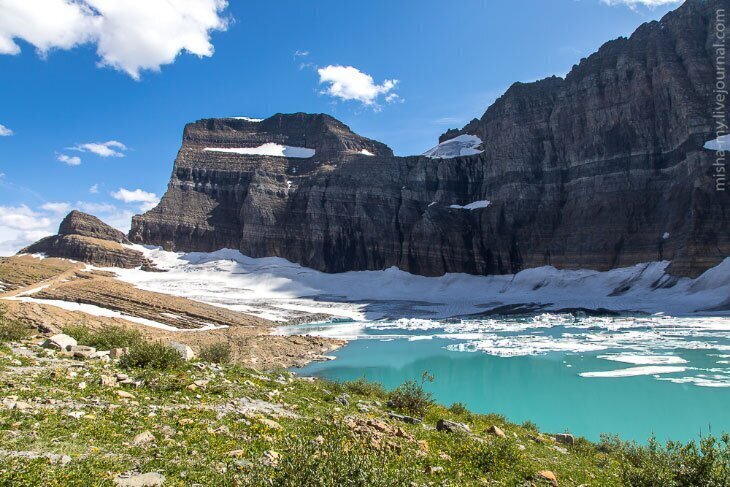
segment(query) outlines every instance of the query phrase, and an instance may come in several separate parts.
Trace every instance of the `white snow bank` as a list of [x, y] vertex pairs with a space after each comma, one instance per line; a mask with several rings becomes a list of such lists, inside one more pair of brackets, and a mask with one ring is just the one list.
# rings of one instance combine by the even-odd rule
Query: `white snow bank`
[[254, 118], [242, 116], [238, 116], [240, 117], [231, 117], [229, 118], [240, 120], [256, 123], [263, 121], [263, 119]]
[[704, 144], [704, 148], [707, 149], [717, 151], [725, 151], [730, 150], [730, 134], [728, 135], [723, 135], [715, 139], [709, 141]]
[[361, 149], [359, 152], [359, 154], [369, 156], [373, 156], [376, 155], [366, 149]]
[[289, 146], [273, 143], [266, 143], [257, 147], [247, 148], [205, 148], [206, 151], [241, 154], [242, 155], [259, 155], [283, 157], [294, 158], [310, 158], [315, 155], [315, 150], [306, 148]]
[[487, 208], [492, 203], [488, 200], [479, 200], [481, 201], [476, 201], [463, 206], [459, 205], [450, 205], [449, 208], [453, 209], [474, 210], [478, 209]]
[[656, 283], [672, 279], [664, 273], [669, 262], [656, 262], [602, 272], [587, 270], [559, 270], [552, 267], [529, 269], [514, 275], [479, 276], [463, 274], [448, 274], [438, 277], [427, 277], [410, 274], [395, 268], [379, 271], [365, 271], [328, 274], [304, 267], [280, 258], [250, 258], [235, 250], [226, 249], [211, 253], [174, 253], [155, 248], [133, 246], [167, 273], [150, 273], [135, 269], [112, 269], [122, 279], [144, 289], [182, 296], [251, 313], [279, 314], [281, 320], [287, 320], [293, 310], [309, 310], [355, 319], [427, 318], [433, 320], [479, 313], [502, 306], [535, 303], [544, 305], [543, 312], [571, 308], [606, 309], [620, 311], [655, 313], [660, 312], [676, 316], [699, 315], [730, 316], [727, 300], [730, 295], [730, 257], [696, 279], [680, 278], [670, 287], [657, 287]]
[[630, 377], [645, 375], [651, 375], [677, 373], [684, 372], [687, 367], [675, 366], [642, 366], [608, 371], [590, 372], [579, 373], [580, 377], [607, 378]]
[[441, 143], [421, 155], [435, 159], [442, 159], [453, 158], [461, 156], [467, 156], [482, 153], [483, 151], [477, 148], [482, 144], [482, 140], [478, 137], [473, 135], [464, 134]]

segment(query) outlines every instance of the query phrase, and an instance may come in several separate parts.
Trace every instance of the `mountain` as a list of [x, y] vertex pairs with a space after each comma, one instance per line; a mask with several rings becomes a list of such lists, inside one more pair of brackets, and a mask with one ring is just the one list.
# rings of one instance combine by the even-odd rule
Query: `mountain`
[[60, 224], [58, 234], [44, 238], [20, 251], [19, 254], [31, 254], [42, 253], [49, 257], [55, 257], [71, 259], [95, 265], [128, 268], [142, 267], [148, 270], [153, 270], [153, 265], [144, 257], [142, 253], [121, 245], [130, 243], [125, 234], [104, 223], [94, 216], [75, 210], [69, 213]]
[[716, 71], [715, 10], [729, 7], [727, 0], [689, 0], [658, 22], [645, 23], [630, 37], [611, 41], [574, 67], [565, 78], [552, 77], [532, 83], [516, 83], [478, 119], [441, 136], [439, 145], [422, 156], [395, 157], [387, 146], [354, 134], [347, 126], [326, 115], [279, 114], [262, 121], [244, 118], [206, 119], [187, 125], [168, 188], [158, 207], [133, 219], [130, 240], [182, 251], [208, 251], [231, 247], [253, 257], [276, 256], [327, 272], [397, 267], [413, 273], [431, 276], [452, 272], [501, 275], [548, 264], [559, 268], [604, 270], [652, 261], [671, 260], [670, 274], [695, 277], [730, 255], [730, 215], [727, 192], [716, 191], [712, 165], [718, 153], [702, 148], [706, 141], [716, 139], [713, 88]]

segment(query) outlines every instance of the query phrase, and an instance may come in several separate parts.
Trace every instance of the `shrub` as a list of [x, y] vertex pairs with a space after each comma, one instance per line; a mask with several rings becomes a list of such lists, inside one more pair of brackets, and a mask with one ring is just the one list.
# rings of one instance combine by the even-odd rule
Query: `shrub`
[[106, 325], [96, 330], [90, 328], [84, 325], [77, 324], [64, 327], [62, 331], [66, 334], [76, 339], [79, 344], [93, 347], [100, 350], [109, 350], [115, 348], [132, 347], [143, 342], [143, 336], [138, 331], [129, 329], [115, 325]]
[[523, 485], [524, 480], [533, 474], [535, 470], [530, 461], [514, 442], [509, 440], [490, 442], [480, 442], [476, 444], [468, 444], [466, 454], [479, 470], [489, 474], [502, 481], [501, 485]]
[[448, 410], [452, 413], [456, 415], [465, 415], [470, 414], [470, 412], [466, 406], [466, 405], [460, 402], [456, 402], [449, 406]]
[[185, 362], [180, 354], [174, 349], [161, 342], [139, 342], [131, 347], [128, 354], [123, 356], [120, 360], [120, 366], [124, 368], [144, 368], [161, 370], [181, 368]]
[[229, 343], [219, 342], [202, 347], [199, 355], [201, 360], [212, 363], [221, 364], [228, 364], [231, 360], [231, 347]]
[[384, 398], [388, 395], [380, 383], [367, 381], [364, 376], [354, 381], [345, 382], [343, 385], [346, 391], [352, 394], [356, 394], [368, 397], [373, 397]]
[[18, 341], [29, 336], [31, 333], [30, 327], [18, 321], [6, 317], [6, 308], [0, 305], [0, 342]]
[[730, 485], [730, 436], [726, 434], [719, 440], [711, 436], [700, 439], [699, 445], [694, 441], [684, 444], [670, 441], [663, 447], [653, 437], [647, 446], [641, 446], [631, 443], [624, 443], [621, 466], [621, 477], [624, 484], [631, 486], [698, 486], [717, 487]]
[[420, 383], [414, 380], [410, 380], [405, 382], [388, 394], [389, 405], [395, 409], [406, 413], [415, 416], [423, 417], [434, 403], [431, 393], [425, 391], [423, 387], [426, 381], [432, 382], [434, 378], [425, 371], [422, 375]]

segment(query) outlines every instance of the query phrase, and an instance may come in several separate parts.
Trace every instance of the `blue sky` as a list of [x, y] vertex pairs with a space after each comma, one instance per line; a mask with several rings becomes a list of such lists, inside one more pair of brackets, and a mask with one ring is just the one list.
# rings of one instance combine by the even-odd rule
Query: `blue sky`
[[[105, 8], [103, 0], [86, 0], [90, 6], [83, 16], [67, 14], [67, 0], [37, 0], [48, 8], [28, 10], [29, 0], [0, 0], [0, 135], [0, 184], [0, 254], [8, 253], [48, 232], [54, 232], [60, 218], [71, 207], [80, 207], [121, 228], [128, 228], [130, 216], [150, 206], [165, 190], [185, 123], [202, 118], [229, 116], [265, 117], [278, 112], [328, 112], [357, 132], [390, 145], [399, 156], [420, 153], [434, 145], [440, 133], [477, 117], [512, 83], [568, 73], [572, 65], [610, 39], [629, 34], [643, 22], [658, 18], [679, 4], [670, 0], [418, 0], [345, 2], [288, 0], [250, 1], [186, 0], [197, 7], [194, 21], [165, 9], [149, 12], [160, 0], [135, 1], [131, 12]], [[354, 67], [352, 71], [324, 70], [327, 66]]]

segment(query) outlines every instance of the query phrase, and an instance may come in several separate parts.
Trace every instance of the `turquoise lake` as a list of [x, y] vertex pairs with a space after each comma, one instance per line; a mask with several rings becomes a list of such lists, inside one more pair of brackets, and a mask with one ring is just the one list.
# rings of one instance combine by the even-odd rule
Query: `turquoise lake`
[[[662, 441], [697, 439], [701, 434], [730, 432], [730, 338], [726, 329], [730, 320], [713, 318], [709, 322], [662, 317], [660, 323], [639, 322], [634, 326], [624, 326], [634, 320], [601, 319], [602, 327], [589, 319], [536, 328], [522, 320], [489, 321], [487, 334], [482, 322], [441, 324], [413, 324], [406, 321], [391, 323], [345, 323], [298, 326], [288, 330], [324, 336], [345, 336], [353, 340], [345, 347], [333, 353], [335, 360], [310, 364], [296, 373], [343, 381], [364, 377], [392, 389], [407, 379], [418, 379], [425, 370], [436, 378], [426, 386], [438, 402], [448, 405], [460, 401], [476, 412], [501, 414], [513, 422], [531, 421], [547, 432], [568, 432], [598, 441], [602, 433], [618, 434], [622, 439], [645, 443], [652, 434]], [[635, 373], [640, 375], [626, 377], [612, 376]], [[598, 377], [580, 376], [598, 373]], [[520, 331], [508, 331], [515, 326]]]

